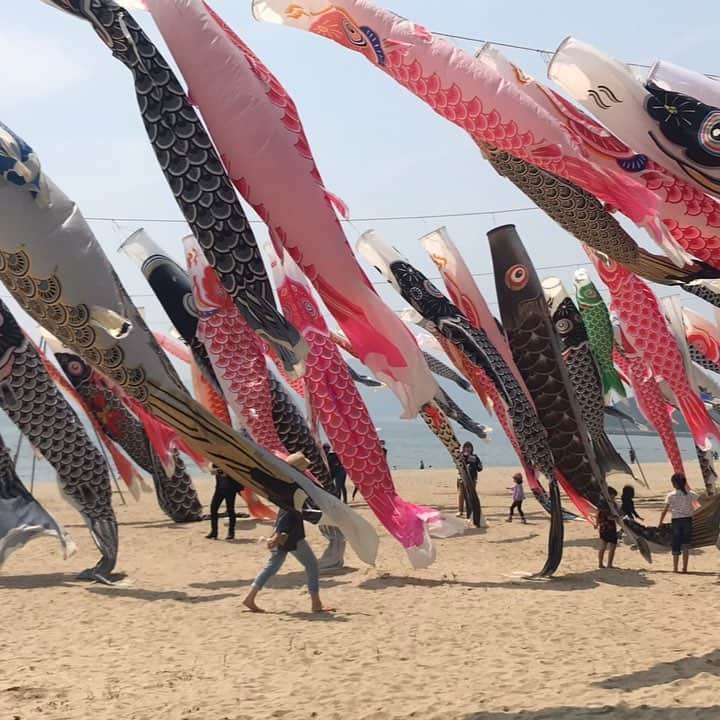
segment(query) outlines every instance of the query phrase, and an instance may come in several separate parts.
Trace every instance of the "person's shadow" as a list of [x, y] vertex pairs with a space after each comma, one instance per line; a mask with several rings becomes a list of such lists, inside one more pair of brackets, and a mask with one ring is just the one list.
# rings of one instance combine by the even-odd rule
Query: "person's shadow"
[[685, 679], [690, 679], [702, 673], [720, 676], [720, 650], [714, 650], [704, 655], [685, 657], [672, 661], [659, 663], [648, 669], [611, 677], [592, 684], [605, 689], [617, 689], [625, 691], [630, 691], [663, 684]]

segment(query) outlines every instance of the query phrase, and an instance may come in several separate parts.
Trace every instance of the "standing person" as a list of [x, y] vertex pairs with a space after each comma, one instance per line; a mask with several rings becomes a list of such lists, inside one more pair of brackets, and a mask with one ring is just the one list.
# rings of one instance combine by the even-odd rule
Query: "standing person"
[[643, 520], [643, 519], [636, 511], [634, 503], [635, 490], [632, 485], [627, 485], [623, 487], [621, 498], [621, 512], [622, 516], [632, 519]]
[[331, 477], [339, 495], [345, 504], [347, 504], [347, 494], [346, 483], [347, 473], [339, 458], [327, 442], [322, 446], [326, 456]]
[[223, 501], [225, 501], [229, 524], [228, 533], [226, 539], [232, 541], [235, 537], [236, 518], [235, 507], [235, 501], [237, 493], [243, 490], [243, 486], [224, 473], [220, 468], [213, 466], [213, 472], [215, 476], [215, 489], [210, 506], [211, 531], [206, 537], [209, 539], [217, 539], [218, 535], [218, 530], [219, 508]]
[[659, 524], [662, 525], [667, 513], [671, 512], [672, 522], [672, 543], [673, 565], [674, 572], [678, 573], [679, 557], [682, 552], [683, 562], [682, 572], [687, 573], [689, 557], [689, 550], [692, 534], [692, 516], [694, 511], [699, 505], [699, 496], [694, 492], [688, 489], [685, 475], [680, 473], [674, 473], [670, 479], [674, 489], [666, 497], [666, 502], [661, 514]]
[[514, 483], [513, 490], [512, 503], [509, 510], [509, 516], [506, 520], [506, 522], [512, 522], [515, 508], [517, 510], [523, 524], [527, 523], [525, 516], [522, 509], [522, 504], [525, 498], [525, 495], [523, 487], [523, 476], [519, 473], [515, 473], [513, 476]]
[[[472, 491], [476, 493], [475, 489], [479, 472], [483, 470], [483, 466], [481, 461], [478, 456], [474, 454], [474, 445], [470, 442], [466, 442], [462, 445], [461, 452], [461, 461], [464, 465], [467, 473], [470, 480]], [[457, 517], [470, 517], [472, 513], [472, 508], [465, 495], [465, 488], [462, 479], [458, 477], [457, 481], [458, 497], [458, 512]]]
[[[599, 530], [599, 535], [600, 543], [598, 553], [598, 568], [605, 568], [604, 559], [606, 549], [608, 553], [608, 559], [607, 568], [613, 568], [614, 557], [618, 542], [618, 537], [616, 525], [613, 515], [605, 511], [599, 510], [595, 519], [594, 527]], [[614, 504], [617, 493], [616, 489], [612, 487], [608, 487], [608, 493]]]
[[278, 513], [273, 534], [267, 541], [267, 546], [271, 553], [266, 565], [256, 577], [252, 584], [251, 588], [243, 603], [252, 612], [265, 612], [254, 603], [256, 596], [270, 578], [278, 572], [287, 557], [288, 553], [292, 553], [305, 569], [309, 593], [311, 598], [311, 612], [331, 612], [333, 608], [323, 607], [319, 593], [319, 573], [317, 559], [305, 538], [303, 519], [299, 512], [282, 509]]

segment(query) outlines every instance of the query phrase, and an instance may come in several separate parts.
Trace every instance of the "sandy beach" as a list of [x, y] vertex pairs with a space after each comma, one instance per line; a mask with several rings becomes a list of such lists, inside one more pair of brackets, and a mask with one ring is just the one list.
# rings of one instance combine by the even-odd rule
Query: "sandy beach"
[[[260, 539], [269, 535], [269, 524], [240, 520], [237, 542], [206, 541], [207, 524], [174, 525], [161, 514], [152, 495], [118, 508], [121, 548], [118, 570], [127, 576], [114, 587], [76, 582], [75, 572], [95, 562], [96, 553], [78, 515], [60, 500], [53, 485], [39, 485], [36, 495], [64, 522], [78, 545], [78, 554], [64, 562], [54, 539], [39, 539], [12, 556], [0, 573], [0, 719], [251, 720], [265, 718], [339, 720], [543, 718], [549, 720], [602, 717], [641, 720], [720, 719], [717, 605], [719, 557], [714, 547], [692, 554], [690, 576], [672, 575], [670, 554], [656, 554], [651, 567], [626, 546], [619, 546], [616, 570], [597, 570], [595, 531], [585, 522], [567, 523], [565, 557], [556, 578], [544, 581], [519, 580], [513, 573], [537, 571], [543, 563], [548, 520], [533, 499], [525, 501], [529, 524], [505, 523], [511, 470], [492, 468], [482, 473], [479, 485], [489, 521], [488, 531], [468, 530], [466, 536], [436, 541], [438, 560], [429, 570], [412, 571], [400, 546], [383, 532], [378, 567], [363, 567], [349, 550], [346, 571], [322, 579], [323, 600], [337, 608], [335, 615], [312, 616], [299, 565], [292, 557], [257, 601], [270, 612], [264, 616], [244, 612], [240, 601], [268, 553]], [[398, 488], [406, 498], [455, 512], [454, 474], [449, 470], [395, 472]], [[639, 491], [638, 510], [655, 525], [669, 475], [668, 466], [646, 466], [652, 489]], [[307, 535], [318, 554], [325, 544], [315, 527]], [[197, 482], [204, 501], [209, 502], [210, 482]], [[610, 481], [620, 488], [625, 480], [617, 475]]]

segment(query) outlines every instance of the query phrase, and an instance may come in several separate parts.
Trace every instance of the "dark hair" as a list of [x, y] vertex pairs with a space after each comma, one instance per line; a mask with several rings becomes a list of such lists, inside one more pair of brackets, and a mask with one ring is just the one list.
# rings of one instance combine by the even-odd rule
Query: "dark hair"
[[681, 473], [674, 473], [671, 478], [671, 483], [676, 489], [681, 490], [683, 494], [687, 495], [687, 491], [686, 487], [687, 483], [686, 476]]
[[617, 491], [614, 487], [610, 486], [608, 486], [608, 494], [613, 498], [617, 496], [618, 495]]
[[633, 485], [624, 485], [622, 492], [622, 498], [623, 502], [627, 500], [632, 500], [635, 495], [635, 491]]
[[523, 477], [521, 473], [516, 473], [513, 475], [513, 479], [517, 482], [517, 481], [521, 481], [522, 483]]
[[474, 447], [472, 443], [468, 441], [466, 441], [462, 446], [462, 450], [464, 450], [469, 447], [470, 453], [474, 452]]

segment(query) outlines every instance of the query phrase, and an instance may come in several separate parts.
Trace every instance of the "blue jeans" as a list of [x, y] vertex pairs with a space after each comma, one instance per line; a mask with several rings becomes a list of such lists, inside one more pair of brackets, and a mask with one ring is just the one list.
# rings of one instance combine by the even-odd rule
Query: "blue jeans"
[[267, 563], [252, 583], [252, 587], [258, 591], [263, 588], [267, 581], [279, 571], [285, 561], [289, 552], [304, 566], [307, 577], [308, 589], [310, 593], [319, 593], [319, 573], [317, 559], [308, 543], [304, 539], [299, 541], [295, 550], [289, 551], [279, 548], [272, 551]]

